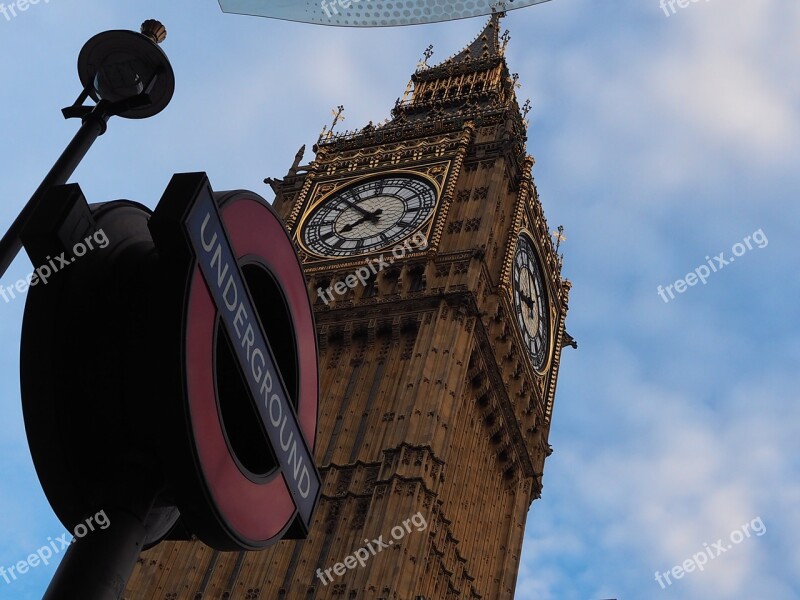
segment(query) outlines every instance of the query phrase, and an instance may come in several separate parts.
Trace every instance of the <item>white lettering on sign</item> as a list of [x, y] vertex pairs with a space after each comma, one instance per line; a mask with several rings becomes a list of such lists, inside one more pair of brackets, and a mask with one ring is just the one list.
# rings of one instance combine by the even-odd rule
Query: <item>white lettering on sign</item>
[[223, 251], [222, 240], [217, 232], [210, 233], [206, 231], [213, 215], [207, 212], [200, 228], [200, 240], [202, 248], [207, 256], [197, 258], [205, 263], [210, 256], [211, 277], [206, 276], [207, 285], [216, 287], [215, 297], [219, 297], [224, 301], [217, 309], [227, 311], [228, 315], [222, 316], [233, 325], [231, 335], [235, 333], [234, 345], [238, 344], [239, 356], [244, 351], [243, 368], [247, 368], [260, 394], [259, 402], [263, 405], [262, 420], [265, 426], [271, 426], [273, 430], [268, 434], [278, 457], [283, 456], [282, 465], [285, 477], [294, 480], [294, 487], [303, 499], [307, 499], [311, 493], [311, 478], [308, 465], [304, 461], [305, 448], [298, 446], [299, 431], [294, 415], [288, 415], [285, 406], [288, 400], [273, 390], [273, 382], [279, 377], [271, 360], [267, 360], [266, 340], [261, 341], [260, 326], [248, 312], [247, 306], [251, 306], [246, 290], [240, 288], [238, 269], [226, 261], [227, 252]]

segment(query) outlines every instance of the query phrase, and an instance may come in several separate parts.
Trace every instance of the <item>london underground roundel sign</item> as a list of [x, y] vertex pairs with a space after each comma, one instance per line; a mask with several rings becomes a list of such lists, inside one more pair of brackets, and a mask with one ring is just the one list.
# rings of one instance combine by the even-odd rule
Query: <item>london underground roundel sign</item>
[[204, 173], [174, 175], [149, 224], [162, 267], [165, 309], [172, 319], [163, 320], [167, 335], [181, 338], [164, 362], [165, 394], [178, 393], [182, 402], [164, 402], [167, 413], [161, 439], [169, 446], [163, 454], [171, 457], [166, 466], [176, 484], [176, 501], [188, 530], [216, 549], [260, 549], [281, 538], [306, 535], [321, 488], [313, 457], [318, 415], [318, 357], [313, 315], [302, 270], [293, 246], [280, 221], [266, 201], [249, 191], [214, 194]]

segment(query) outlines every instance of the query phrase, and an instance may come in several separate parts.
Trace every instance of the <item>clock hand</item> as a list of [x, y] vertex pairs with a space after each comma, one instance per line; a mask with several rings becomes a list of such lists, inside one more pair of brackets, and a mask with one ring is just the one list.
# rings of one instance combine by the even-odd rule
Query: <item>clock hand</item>
[[376, 222], [379, 216], [383, 211], [379, 209], [371, 213], [354, 202], [349, 200], [345, 197], [341, 197], [344, 203], [353, 208], [363, 215], [365, 218], [371, 222]]
[[537, 319], [534, 313], [535, 302], [531, 298], [526, 296], [520, 292], [520, 297], [523, 302], [527, 305], [528, 309], [528, 319], [533, 320]]
[[520, 297], [523, 301], [524, 303], [528, 305], [531, 310], [535, 304], [534, 300], [530, 297], [526, 295], [522, 292], [520, 292]]
[[381, 208], [371, 213], [360, 208], [354, 205], [357, 209], [365, 215], [356, 221], [350, 224], [343, 226], [341, 230], [343, 232], [347, 232], [351, 231], [354, 227], [368, 221], [372, 223], [378, 223], [379, 217], [383, 212]]
[[367, 221], [368, 220], [366, 217], [362, 217], [353, 223], [343, 226], [341, 230], [343, 233], [352, 231], [355, 227]]

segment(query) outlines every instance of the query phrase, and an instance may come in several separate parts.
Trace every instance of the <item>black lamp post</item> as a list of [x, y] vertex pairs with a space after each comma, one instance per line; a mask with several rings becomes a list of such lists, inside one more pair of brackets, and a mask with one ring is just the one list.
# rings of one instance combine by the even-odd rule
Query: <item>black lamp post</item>
[[[78, 71], [83, 90], [72, 106], [62, 110], [64, 118], [80, 118], [83, 124], [0, 242], [0, 277], [5, 272], [22, 247], [22, 239], [35, 228], [40, 208], [54, 198], [58, 201], [54, 211], [69, 210], [66, 194], [48, 196], [56, 187], [67, 181], [96, 139], [106, 131], [108, 120], [113, 116], [136, 119], [154, 116], [166, 107], [174, 92], [174, 74], [168, 59], [157, 45], [166, 38], [166, 29], [158, 21], [148, 20], [143, 23], [140, 33], [122, 30], [104, 32], [93, 37], [82, 48], [78, 61]], [[112, 526], [84, 537], [76, 535], [44, 596], [48, 600], [115, 600], [122, 596], [128, 578], [143, 547], [159, 528], [158, 514], [167, 514], [166, 525], [171, 525], [177, 517], [154, 508], [157, 492], [147, 481], [132, 481], [129, 493], [118, 504], [125, 508], [111, 507], [107, 517]], [[83, 104], [91, 98], [95, 104]]]
[[[166, 37], [166, 29], [159, 21], [149, 20], [142, 24], [141, 33], [124, 30], [107, 31], [94, 36], [82, 48], [78, 61], [78, 71], [84, 89], [73, 105], [62, 110], [64, 118], [81, 118], [81, 127], [0, 241], [0, 278], [4, 274], [22, 247], [20, 237], [28, 221], [47, 190], [53, 186], [66, 183], [96, 139], [106, 131], [108, 120], [113, 116], [136, 119], [151, 117], [160, 112], [168, 105], [174, 91], [174, 74], [168, 58], [158, 46]], [[94, 106], [84, 104], [89, 97], [96, 102]]]

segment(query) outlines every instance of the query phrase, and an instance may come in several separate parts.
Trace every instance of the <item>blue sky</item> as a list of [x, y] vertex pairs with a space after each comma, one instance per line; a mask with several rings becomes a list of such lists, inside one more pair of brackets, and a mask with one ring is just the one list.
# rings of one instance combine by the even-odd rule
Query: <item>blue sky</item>
[[[800, 465], [797, 429], [800, 350], [797, 279], [800, 175], [800, 5], [790, 0], [714, 0], [692, 3], [667, 17], [656, 0], [554, 0], [509, 14], [505, 22], [513, 35], [507, 58], [533, 104], [528, 150], [538, 159], [533, 171], [551, 227], [565, 225], [565, 274], [574, 282], [567, 328], [581, 346], [564, 354], [543, 491], [530, 513], [516, 596], [521, 600], [681, 599], [792, 600], [800, 599]], [[144, 18], [159, 17], [170, 30], [165, 46], [177, 74], [177, 92], [166, 112], [146, 121], [115, 120], [74, 176], [91, 202], [130, 197], [153, 208], [173, 172], [206, 170], [216, 189], [249, 188], [271, 197], [261, 179], [284, 174], [301, 144], [313, 144], [335, 105], [345, 104], [348, 128], [385, 119], [428, 43], [435, 44], [435, 62], [462, 48], [482, 27], [484, 19], [388, 30], [334, 29], [222, 14], [214, 0], [136, 1], [44, 0], [9, 21], [0, 16], [0, 223], [9, 224], [77, 127], [58, 112], [79, 94], [75, 62], [84, 40], [105, 29], [136, 28]], [[19, 401], [18, 358], [23, 301], [0, 302], [0, 440], [0, 565], [10, 566], [64, 531], [42, 495], [27, 449]], [[760, 229], [768, 241], [665, 304], [656, 287], [669, 285]], [[662, 590], [654, 578], [759, 517], [767, 532], [749, 538]], [[0, 579], [0, 598], [39, 598], [55, 568], [36, 568], [9, 587]], [[23, 254], [0, 283], [9, 286], [32, 268]]]

